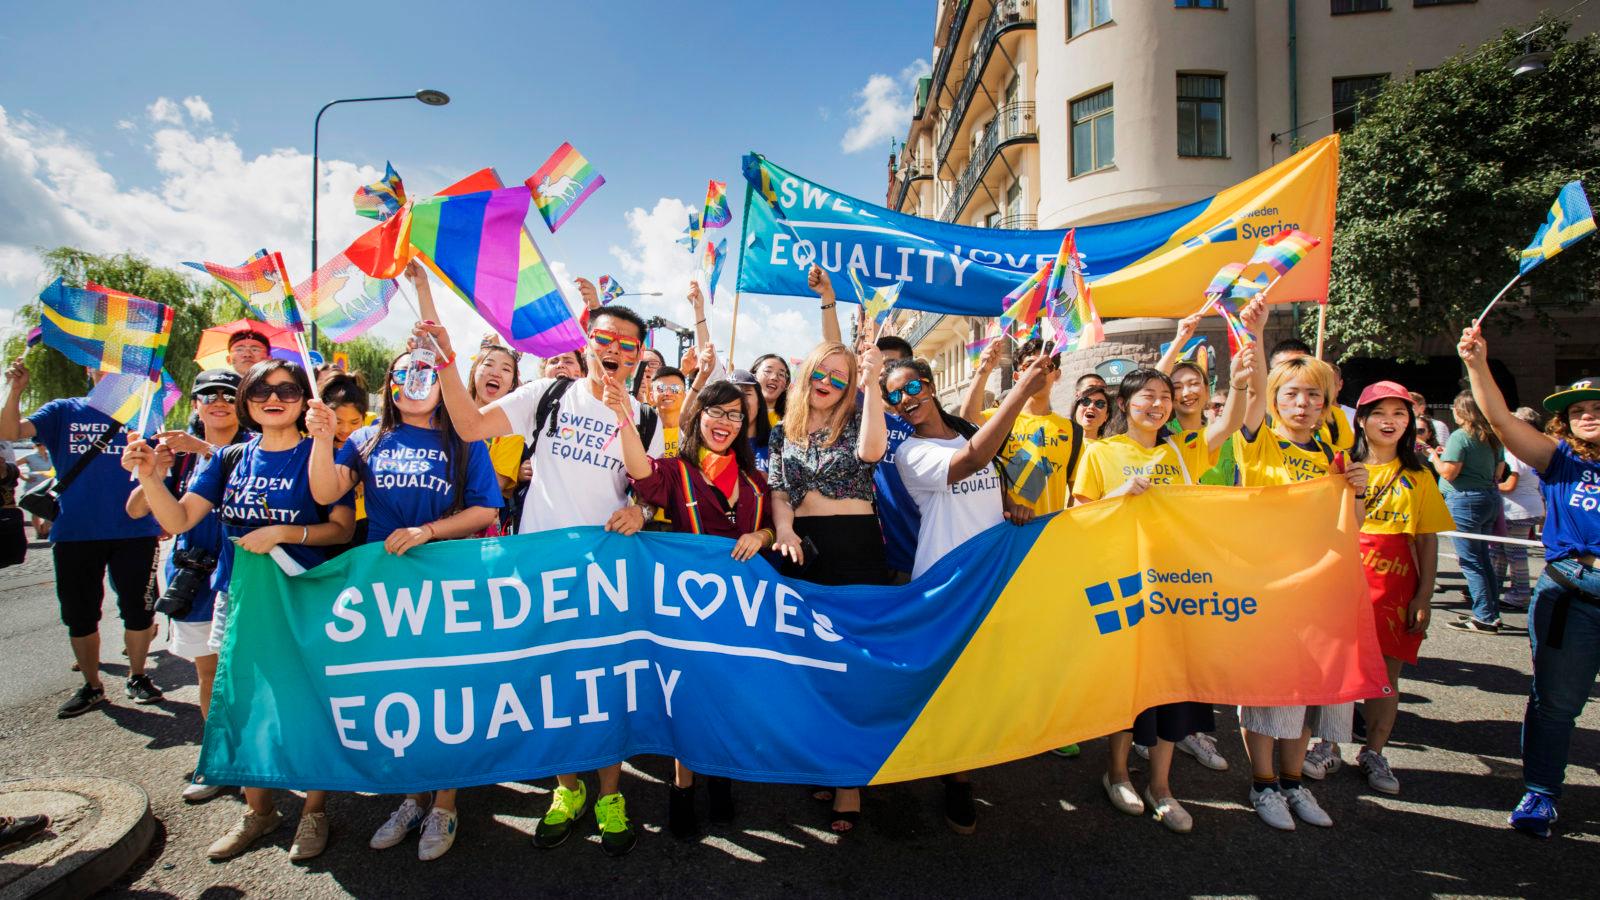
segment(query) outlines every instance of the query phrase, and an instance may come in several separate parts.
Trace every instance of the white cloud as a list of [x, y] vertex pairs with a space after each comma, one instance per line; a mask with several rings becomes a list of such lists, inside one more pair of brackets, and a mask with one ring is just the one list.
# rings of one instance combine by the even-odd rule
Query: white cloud
[[930, 71], [929, 63], [919, 59], [901, 71], [896, 77], [876, 72], [857, 93], [858, 102], [850, 111], [851, 126], [842, 137], [840, 147], [846, 153], [854, 153], [884, 144], [888, 139], [904, 134], [914, 110], [915, 85], [918, 79]]
[[[647, 317], [657, 315], [692, 329], [696, 321], [687, 299], [689, 281], [700, 278], [699, 252], [692, 254], [676, 242], [682, 235], [690, 206], [680, 199], [662, 197], [652, 209], [636, 208], [625, 214], [631, 243], [626, 247], [614, 246], [610, 249], [621, 270], [615, 274], [630, 292], [663, 292], [663, 297], [629, 297], [624, 301]], [[791, 302], [744, 297], [740, 305], [735, 364], [746, 367], [757, 356], [770, 351], [788, 357], [804, 356], [821, 338], [820, 321], [815, 302], [797, 298]], [[727, 229], [708, 232], [717, 240], [728, 239], [729, 251], [714, 302], [706, 307], [712, 341], [725, 355], [731, 331], [738, 255], [738, 232]], [[669, 357], [676, 349], [676, 342], [658, 333], [658, 344]]]
[[[94, 151], [60, 129], [0, 107], [0, 206], [9, 213], [0, 219], [0, 308], [12, 309], [35, 296], [45, 283], [37, 249], [69, 245], [100, 253], [131, 252], [171, 268], [187, 260], [241, 261], [261, 247], [281, 250], [293, 279], [309, 274], [309, 197], [303, 186], [310, 156], [290, 147], [249, 155], [229, 135], [203, 134], [183, 125], [179, 105], [162, 97], [146, 110], [157, 124], [146, 145], [157, 178], [150, 187], [123, 185], [101, 165]], [[348, 200], [357, 186], [378, 180], [383, 170], [339, 160], [321, 160], [320, 259], [325, 262], [372, 224], [349, 213]], [[456, 340], [473, 345], [489, 327], [469, 308], [436, 284], [440, 315]], [[404, 338], [415, 318], [408, 303], [396, 299], [391, 314], [373, 333], [390, 341]], [[192, 119], [211, 112], [199, 97], [189, 111]], [[425, 194], [432, 186], [414, 182], [413, 189]]]
[[166, 97], [160, 97], [147, 108], [147, 114], [150, 120], [157, 123], [177, 125], [182, 123], [182, 115], [179, 105]]
[[191, 96], [183, 99], [182, 104], [187, 111], [191, 119], [195, 121], [208, 123], [212, 121], [212, 112], [208, 104], [200, 96]]

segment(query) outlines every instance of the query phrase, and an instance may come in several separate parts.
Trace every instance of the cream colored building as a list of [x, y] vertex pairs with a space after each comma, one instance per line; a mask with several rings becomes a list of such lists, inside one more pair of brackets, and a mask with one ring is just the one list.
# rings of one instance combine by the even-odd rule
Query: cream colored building
[[[1354, 123], [1358, 99], [1391, 79], [1407, 78], [1508, 29], [1524, 26], [1552, 4], [1530, 0], [940, 0], [936, 5], [932, 74], [921, 83], [906, 140], [889, 164], [888, 205], [900, 211], [962, 224], [1004, 228], [1057, 228], [1115, 220], [1169, 209], [1212, 195], [1287, 157], [1296, 147]], [[951, 398], [970, 377], [963, 348], [976, 322], [960, 317], [919, 314], [902, 323], [902, 331], [935, 366], [942, 393]], [[1156, 344], [1169, 338], [1170, 321], [1133, 319], [1107, 323], [1108, 342], [1065, 365], [1072, 374], [1112, 355], [1152, 360]], [[1274, 331], [1288, 333], [1292, 312], [1279, 308]]]

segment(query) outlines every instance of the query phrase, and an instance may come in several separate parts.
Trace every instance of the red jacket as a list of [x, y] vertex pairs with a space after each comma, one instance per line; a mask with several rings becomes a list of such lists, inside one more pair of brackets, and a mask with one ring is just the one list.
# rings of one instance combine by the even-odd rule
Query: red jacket
[[662, 508], [676, 532], [716, 535], [735, 539], [763, 528], [772, 528], [771, 498], [765, 478], [759, 473], [740, 472], [738, 498], [730, 522], [727, 498], [706, 479], [698, 467], [689, 465], [675, 457], [651, 458], [652, 473], [644, 479], [631, 479], [634, 492], [647, 503]]

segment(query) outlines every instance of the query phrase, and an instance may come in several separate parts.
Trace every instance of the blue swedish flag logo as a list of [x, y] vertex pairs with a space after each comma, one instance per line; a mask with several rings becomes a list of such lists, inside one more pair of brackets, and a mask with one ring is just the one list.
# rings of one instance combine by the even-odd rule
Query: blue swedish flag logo
[[1087, 600], [1092, 610], [1116, 602], [1119, 594], [1122, 601], [1130, 601], [1120, 611], [1114, 607], [1093, 613], [1100, 635], [1118, 631], [1125, 627], [1131, 629], [1144, 618], [1145, 606], [1142, 596], [1142, 576], [1138, 572], [1115, 580], [1116, 592], [1114, 596], [1111, 582], [1104, 582], [1089, 586], [1085, 590]]

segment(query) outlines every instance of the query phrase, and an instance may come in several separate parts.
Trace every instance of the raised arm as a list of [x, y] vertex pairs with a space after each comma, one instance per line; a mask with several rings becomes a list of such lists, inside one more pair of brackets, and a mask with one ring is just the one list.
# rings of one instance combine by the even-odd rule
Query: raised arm
[[1041, 354], [1017, 372], [1017, 378], [1013, 388], [995, 413], [952, 458], [947, 477], [947, 483], [954, 484], [988, 466], [1002, 446], [1016, 419], [1023, 409], [1029, 397], [1038, 390], [1049, 373], [1049, 358]]
[[165, 483], [159, 464], [156, 450], [141, 437], [131, 437], [121, 457], [122, 467], [136, 476], [145, 502], [164, 532], [175, 535], [185, 533], [197, 525], [213, 508], [211, 502], [192, 493], [185, 493], [181, 500], [173, 496]]
[[687, 297], [696, 318], [694, 326], [696, 337], [696, 343], [702, 347], [711, 344], [711, 336], [706, 315], [704, 309], [704, 299], [697, 280], [691, 279]]
[[605, 377], [602, 401], [617, 417], [618, 423], [617, 439], [620, 444], [626, 471], [630, 478], [643, 479], [651, 475], [653, 470], [649, 456], [633, 420], [633, 413], [628, 394], [616, 380], [616, 375], [610, 374]]
[[504, 411], [497, 408], [481, 410], [471, 397], [454, 363], [455, 355], [448, 334], [442, 326], [432, 297], [426, 270], [413, 260], [405, 270], [415, 289], [423, 320], [414, 327], [413, 333], [420, 345], [425, 345], [430, 337], [449, 362], [438, 373], [443, 399], [456, 432], [464, 441], [471, 442], [506, 435], [512, 432], [511, 424]]
[[870, 344], [862, 351], [858, 386], [863, 396], [862, 425], [860, 431], [857, 449], [857, 458], [866, 463], [876, 463], [883, 458], [887, 448], [887, 424], [883, 408], [884, 400], [878, 382], [878, 376], [882, 366], [880, 352], [875, 345]]
[[963, 401], [959, 415], [967, 421], [982, 425], [981, 416], [985, 386], [999, 360], [999, 356], [1005, 342], [1002, 338], [996, 337], [984, 349], [980, 358], [978, 368], [970, 381], [968, 391]]
[[1185, 347], [1193, 336], [1204, 313], [1199, 312], [1179, 320], [1176, 329], [1174, 337], [1168, 348], [1154, 367], [1165, 374], [1170, 375], [1178, 361], [1181, 357]]
[[808, 272], [807, 280], [809, 288], [817, 293], [822, 302], [820, 306], [822, 326], [822, 338], [824, 342], [842, 342], [842, 333], [837, 314], [835, 292], [828, 273], [814, 263]]
[[1513, 415], [1492, 376], [1487, 359], [1487, 346], [1481, 332], [1481, 326], [1465, 328], [1458, 346], [1458, 354], [1467, 367], [1473, 398], [1506, 449], [1536, 471], [1543, 472], [1548, 468], [1558, 446], [1557, 439], [1541, 432]]
[[305, 427], [313, 442], [308, 468], [308, 482], [314, 500], [321, 505], [332, 505], [351, 490], [359, 478], [350, 468], [335, 463], [333, 445], [336, 426], [336, 417], [332, 410], [319, 400], [310, 400], [308, 406]]
[[29, 373], [23, 360], [19, 357], [11, 362], [6, 369], [5, 378], [8, 388], [6, 399], [0, 410], [0, 440], [9, 440], [30, 439], [35, 437], [36, 430], [32, 424], [21, 417], [20, 408], [21, 398], [29, 382]]
[[[1263, 301], [1258, 298], [1247, 305], [1240, 313], [1240, 321], [1253, 337], [1247, 350], [1254, 357], [1248, 382], [1248, 395], [1241, 427], [1252, 433], [1259, 431], [1265, 419], [1267, 404], [1268, 369], [1263, 337], [1270, 312]], [[1230, 396], [1228, 404], [1234, 399]]]
[[1217, 452], [1230, 436], [1238, 431], [1245, 419], [1249, 398], [1241, 399], [1241, 394], [1249, 394], [1256, 363], [1256, 352], [1249, 348], [1244, 348], [1232, 357], [1229, 385], [1230, 389], [1221, 414], [1206, 427], [1206, 437], [1209, 450], [1213, 453]]

